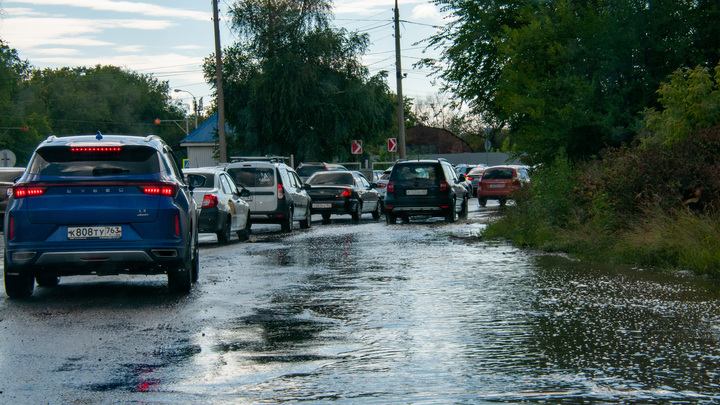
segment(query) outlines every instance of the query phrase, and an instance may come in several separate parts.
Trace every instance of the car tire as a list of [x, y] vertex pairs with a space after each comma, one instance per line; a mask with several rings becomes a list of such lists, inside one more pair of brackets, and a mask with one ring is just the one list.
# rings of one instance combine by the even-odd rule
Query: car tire
[[14, 266], [9, 266], [6, 259], [4, 257], [4, 281], [6, 294], [11, 298], [27, 298], [31, 296], [34, 289], [35, 277], [16, 275], [9, 275], [7, 270], [11, 270]]
[[321, 213], [323, 221], [329, 221], [331, 216], [331, 214], [329, 213], [323, 213], [322, 215]]
[[168, 270], [167, 274], [168, 282], [168, 286], [171, 293], [186, 294], [190, 292], [192, 285], [193, 274], [192, 267], [192, 247], [190, 243], [188, 243], [184, 260], [177, 265], [177, 268]]
[[56, 286], [60, 283], [60, 278], [61, 277], [44, 275], [45, 276], [36, 276], [35, 279], [36, 283], [40, 286], [45, 287], [51, 287]]
[[250, 228], [250, 217], [249, 212], [246, 219], [245, 227], [241, 230], [237, 232], [237, 235], [240, 241], [245, 241], [249, 240]]
[[378, 218], [379, 220], [382, 214], [382, 202], [379, 200], [378, 199], [375, 210], [372, 213], [372, 217], [377, 220]]
[[390, 212], [388, 212], [385, 214], [386, 222], [388, 225], [392, 225], [396, 224], [396, 220], [397, 220], [396, 216]]
[[293, 228], [293, 222], [294, 224], [293, 217], [293, 211], [292, 206], [288, 211], [285, 218], [284, 218], [282, 223], [281, 224], [281, 231], [285, 233], [288, 233], [292, 232]]
[[452, 203], [447, 211], [445, 216], [446, 222], [450, 223], [454, 223], [457, 219], [456, 201], [453, 197]]
[[229, 217], [224, 223], [220, 231], [216, 232], [218, 243], [222, 245], [230, 244], [231, 234], [231, 221]]
[[465, 196], [462, 203], [461, 210], [459, 217], [462, 219], [466, 219], [468, 218], [469, 210], [469, 200], [467, 196]]
[[362, 214], [362, 203], [360, 202], [358, 202], [354, 211], [351, 215], [353, 223], [354, 222], [359, 222]]
[[487, 205], [487, 199], [483, 198], [479, 198], [478, 201], [479, 206], [484, 207]]
[[306, 211], [305, 217], [304, 219], [299, 221], [300, 228], [303, 229], [307, 229], [311, 227], [311, 212], [309, 208]]
[[500, 206], [505, 206], [507, 201], [508, 200], [504, 198], [500, 198], [499, 201]]

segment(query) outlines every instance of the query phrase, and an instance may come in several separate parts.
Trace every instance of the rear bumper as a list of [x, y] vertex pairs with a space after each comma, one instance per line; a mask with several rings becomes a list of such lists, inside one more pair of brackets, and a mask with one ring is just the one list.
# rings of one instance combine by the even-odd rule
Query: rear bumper
[[214, 233], [218, 231], [222, 228], [226, 214], [217, 208], [201, 209], [198, 222], [199, 232]]
[[143, 249], [111, 249], [83, 250], [33, 249], [30, 245], [20, 249], [9, 249], [5, 251], [8, 274], [13, 274], [33, 276], [50, 275], [64, 276], [79, 275], [152, 274], [162, 274], [179, 266], [188, 252], [186, 246], [161, 246]]
[[423, 198], [403, 199], [389, 198], [386, 196], [384, 203], [384, 210], [385, 214], [402, 215], [408, 216], [417, 215], [444, 216], [450, 210], [454, 208], [452, 205], [452, 199], [448, 198]]
[[[351, 200], [347, 201], [341, 200], [313, 200], [311, 206], [311, 214], [321, 214], [325, 213], [336, 214], [350, 214], [354, 213], [357, 208], [359, 201], [357, 200]], [[330, 207], [318, 207], [318, 204], [330, 204]]]

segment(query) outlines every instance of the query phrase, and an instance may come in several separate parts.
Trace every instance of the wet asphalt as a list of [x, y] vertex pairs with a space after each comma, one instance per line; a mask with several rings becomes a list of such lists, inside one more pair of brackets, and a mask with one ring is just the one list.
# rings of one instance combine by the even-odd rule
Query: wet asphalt
[[481, 240], [479, 232], [499, 211], [495, 205], [480, 209], [472, 199], [470, 218], [449, 225], [437, 217], [389, 226], [366, 213], [358, 225], [347, 216], [334, 217], [328, 223], [315, 216], [311, 228], [284, 235], [276, 225], [254, 225], [250, 241], [218, 245], [214, 234], [201, 234], [200, 280], [189, 295], [171, 295], [164, 276], [66, 277], [55, 287], [37, 287], [32, 299], [10, 300], [0, 291], [0, 404], [133, 404], [378, 403], [383, 404], [586, 403], [691, 404], [719, 402], [720, 283], [688, 274], [574, 261], [563, 257], [519, 250], [502, 241]]

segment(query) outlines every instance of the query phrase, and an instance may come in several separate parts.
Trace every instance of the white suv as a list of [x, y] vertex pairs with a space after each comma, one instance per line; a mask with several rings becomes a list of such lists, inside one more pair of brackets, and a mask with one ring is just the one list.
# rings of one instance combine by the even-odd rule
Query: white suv
[[283, 157], [273, 156], [271, 157], [242, 157], [240, 161], [228, 164], [225, 169], [237, 185], [250, 191], [250, 196], [244, 197], [250, 207], [251, 223], [269, 223], [280, 224], [283, 232], [292, 232], [294, 220], [298, 220], [302, 229], [309, 228], [311, 224], [311, 200], [296, 172], [283, 162]]

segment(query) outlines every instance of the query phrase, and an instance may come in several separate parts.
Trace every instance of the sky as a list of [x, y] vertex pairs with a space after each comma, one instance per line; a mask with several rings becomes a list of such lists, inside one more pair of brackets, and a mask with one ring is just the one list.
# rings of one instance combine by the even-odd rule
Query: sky
[[[192, 111], [192, 96], [208, 107], [212, 100], [212, 90], [204, 81], [201, 69], [203, 59], [214, 53], [214, 33], [212, 17], [212, 1], [184, 0], [123, 1], [119, 0], [0, 0], [0, 37], [12, 48], [16, 49], [20, 58], [29, 61], [36, 69], [104, 65], [119, 66], [130, 71], [151, 75], [161, 81], [168, 81], [170, 88], [184, 90], [170, 93]], [[388, 70], [388, 83], [392, 91], [396, 92], [394, 22], [394, 0], [335, 0], [334, 5], [334, 25], [353, 31], [368, 32], [372, 43], [362, 61], [374, 74], [381, 70]], [[447, 23], [435, 5], [425, 0], [399, 0], [401, 39], [402, 71], [408, 75], [403, 81], [403, 95], [417, 99], [425, 99], [439, 92], [438, 80], [429, 76], [429, 69], [414, 69], [412, 65], [421, 58], [438, 56], [435, 50], [424, 51], [426, 46], [420, 42], [437, 32], [435, 27]], [[219, 0], [221, 41], [223, 48], [239, 40], [230, 29], [229, 19], [224, 14], [230, 7], [232, 0]]]

